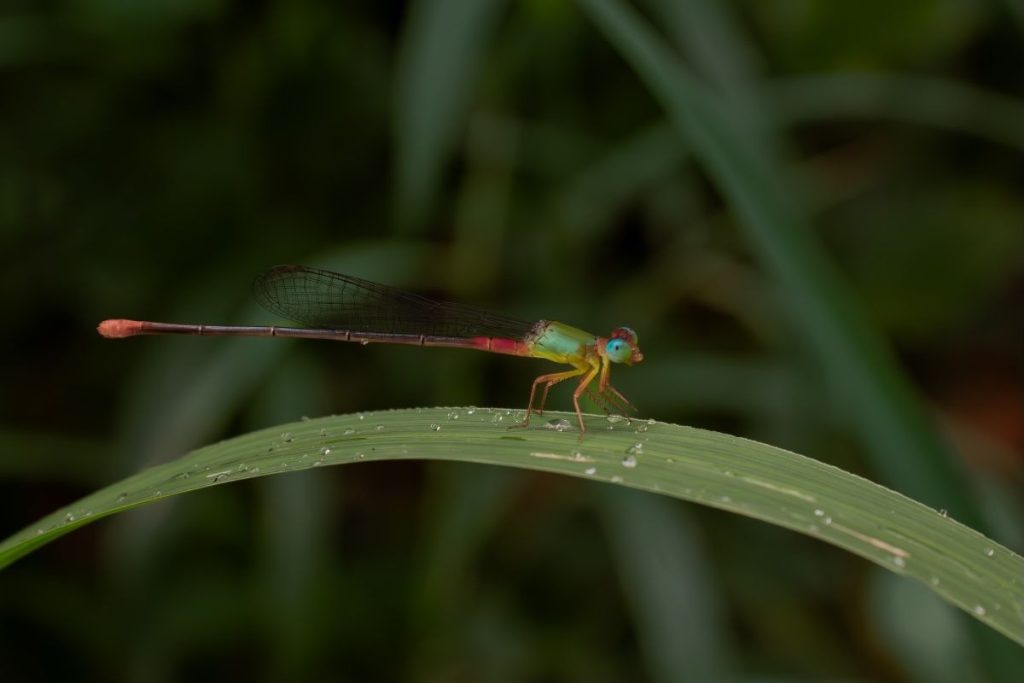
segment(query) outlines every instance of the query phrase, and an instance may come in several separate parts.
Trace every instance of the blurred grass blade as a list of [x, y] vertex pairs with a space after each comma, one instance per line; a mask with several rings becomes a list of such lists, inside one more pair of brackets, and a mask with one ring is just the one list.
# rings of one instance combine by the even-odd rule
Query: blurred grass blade
[[424, 504], [415, 517], [424, 523], [418, 524], [418, 561], [412, 573], [416, 578], [410, 615], [410, 627], [417, 635], [406, 680], [429, 680], [439, 661], [463, 650], [464, 644], [457, 636], [461, 613], [478, 600], [477, 563], [514, 502], [524, 480], [523, 473], [505, 468], [471, 467], [451, 467], [438, 462], [429, 472], [424, 493]]
[[464, 118], [470, 90], [504, 0], [420, 0], [412, 4], [403, 32], [396, 69], [395, 125], [398, 220], [403, 227], [415, 229], [422, 222], [429, 207], [429, 199], [436, 189], [444, 162], [450, 152]]
[[1024, 150], [1024, 101], [971, 85], [940, 78], [904, 74], [862, 73], [850, 74], [805, 75], [772, 81], [766, 85], [765, 94], [772, 113], [784, 124], [870, 117], [883, 118], [951, 130], [962, 131], [993, 142]]
[[[222, 483], [331, 465], [383, 460], [424, 459], [486, 463], [562, 474], [660, 493], [749, 516], [806, 534], [853, 552], [893, 572], [917, 579], [941, 596], [1017, 642], [1024, 645], [1024, 559], [947, 516], [880, 486], [804, 456], [737, 437], [664, 423], [615, 421], [589, 416], [591, 430], [581, 442], [575, 433], [563, 433], [540, 426], [527, 430], [507, 430], [514, 417], [512, 410], [435, 408], [349, 415], [307, 420], [251, 433], [206, 447], [177, 460], [138, 473], [55, 512], [0, 543], [0, 568], [80, 526], [114, 513]], [[572, 418], [571, 414], [551, 413], [550, 418]]]
[[687, 156], [677, 133], [665, 124], [660, 123], [641, 130], [615, 146], [606, 154], [569, 181], [564, 191], [563, 209], [566, 220], [576, 240], [581, 241], [606, 231], [607, 225], [620, 207], [682, 165]]
[[760, 139], [759, 130], [744, 128], [715, 95], [692, 76], [647, 24], [631, 9], [616, 0], [578, 0], [588, 14], [641, 77], [667, 112], [670, 120], [735, 211], [752, 244], [780, 284], [782, 297], [802, 338], [806, 340], [828, 374], [833, 393], [849, 411], [851, 419], [860, 430], [873, 465], [885, 480], [916, 498], [950, 510], [972, 525], [981, 526], [981, 514], [962, 486], [955, 455], [927, 421], [913, 391], [883, 342], [864, 316], [855, 299], [812, 236], [813, 230], [804, 212], [792, 198], [798, 183], [786, 184], [787, 166], [768, 152], [772, 145]]
[[[1024, 151], [1024, 101], [974, 86], [946, 79], [894, 73], [806, 75], [773, 80], [765, 83], [752, 110], [776, 120], [778, 129], [800, 125], [852, 119], [890, 120], [966, 134]], [[685, 162], [687, 155], [677, 130], [667, 123], [657, 123], [642, 129], [616, 146], [602, 159], [582, 172], [568, 184], [564, 203], [567, 220], [574, 233], [579, 235], [598, 226], [628, 199], [665, 177]], [[750, 102], [751, 97], [739, 97], [737, 101]]]
[[501, 520], [503, 514], [511, 504], [518, 479], [512, 472], [490, 468], [474, 469], [436, 468], [432, 473], [426, 507], [420, 516], [429, 522], [421, 527], [422, 558], [417, 595], [418, 618], [425, 620], [439, 617], [450, 618], [448, 610], [459, 601], [471, 573], [469, 568]]
[[869, 573], [867, 589], [867, 607], [871, 622], [881, 641], [889, 644], [888, 650], [899, 663], [900, 668], [908, 674], [908, 680], [925, 681], [929, 683], [959, 683], [970, 680], [983, 680], [976, 668], [966, 630], [954, 611], [947, 605], [934, 600], [924, 587], [903, 581], [887, 572], [876, 570]]
[[732, 94], [740, 95], [742, 99], [749, 99], [742, 91], [747, 82], [756, 76], [760, 59], [755, 50], [754, 43], [742, 35], [735, 13], [736, 9], [733, 5], [715, 0], [646, 0], [645, 5], [649, 6], [677, 48], [681, 50], [700, 73]]
[[677, 508], [665, 499], [619, 488], [602, 487], [597, 498], [620, 574], [623, 593], [630, 604], [638, 639], [653, 681], [722, 681], [731, 679], [730, 662], [734, 661], [724, 609], [717, 598], [720, 594], [695, 525], [688, 522]]

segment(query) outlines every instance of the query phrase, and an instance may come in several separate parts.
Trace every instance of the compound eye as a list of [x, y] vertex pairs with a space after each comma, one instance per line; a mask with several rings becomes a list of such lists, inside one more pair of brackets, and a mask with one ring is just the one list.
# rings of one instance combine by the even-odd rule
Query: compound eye
[[618, 338], [614, 338], [609, 340], [606, 346], [606, 354], [610, 361], [617, 363], [621, 363], [629, 361], [632, 356], [632, 348], [625, 340]]

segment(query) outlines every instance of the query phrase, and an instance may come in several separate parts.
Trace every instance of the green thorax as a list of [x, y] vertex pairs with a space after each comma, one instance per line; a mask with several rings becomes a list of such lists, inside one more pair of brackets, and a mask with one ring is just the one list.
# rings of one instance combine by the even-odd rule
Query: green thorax
[[548, 359], [557, 362], [564, 363], [583, 359], [586, 354], [586, 347], [595, 344], [596, 336], [592, 334], [559, 322], [548, 321], [537, 326], [533, 336], [528, 341], [531, 351], [530, 356]]

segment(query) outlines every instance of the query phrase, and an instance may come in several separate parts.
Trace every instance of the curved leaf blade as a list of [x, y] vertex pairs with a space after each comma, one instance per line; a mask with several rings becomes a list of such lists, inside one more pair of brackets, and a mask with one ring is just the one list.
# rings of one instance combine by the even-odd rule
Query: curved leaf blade
[[[6, 566], [34, 549], [96, 519], [173, 496], [229, 482], [323, 466], [381, 460], [428, 459], [492, 464], [573, 476], [658, 493], [730, 511], [798, 531], [854, 553], [896, 573], [919, 580], [945, 599], [1016, 641], [1024, 645], [1024, 558], [943, 514], [885, 488], [831, 466], [785, 450], [733, 436], [671, 424], [590, 416], [587, 436], [547, 428], [542, 419], [529, 429], [507, 429], [522, 414], [502, 409], [432, 408], [325, 417], [258, 431], [202, 448], [177, 460], [153, 467], [106, 487], [40, 520], [0, 544], [0, 567]], [[552, 413], [548, 418], [571, 419], [572, 414]]]

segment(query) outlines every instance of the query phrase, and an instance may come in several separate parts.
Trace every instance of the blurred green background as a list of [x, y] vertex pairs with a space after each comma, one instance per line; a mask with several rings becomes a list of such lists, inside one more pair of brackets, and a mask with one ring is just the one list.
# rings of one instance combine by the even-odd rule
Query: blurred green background
[[[0, 403], [0, 507], [4, 536], [101, 485], [229, 435], [313, 415], [427, 405], [525, 406], [530, 380], [550, 367], [543, 362], [463, 352], [253, 339], [150, 338], [111, 343], [93, 330], [107, 316], [210, 323], [273, 323], [248, 297], [250, 279], [276, 262], [315, 264], [532, 319], [557, 319], [600, 333], [625, 323], [638, 330], [646, 361], [616, 371], [616, 384], [648, 417], [746, 435], [858, 472], [967, 521], [1019, 553], [1024, 540], [1024, 2], [915, 0], [888, 2], [656, 0], [355, 2], [190, 0], [5, 0], [0, 17], [0, 283], [5, 315]], [[452, 681], [1010, 681], [1024, 671], [1023, 652], [918, 587], [842, 551], [778, 528], [700, 507], [560, 478], [484, 467], [399, 463], [332, 468], [218, 487], [91, 525], [18, 562], [0, 575], [0, 677], [5, 681], [63, 680]], [[622, 48], [623, 16], [641, 21], [679, 59], [684, 109], [675, 116]], [[551, 405], [569, 407], [564, 388]]]

